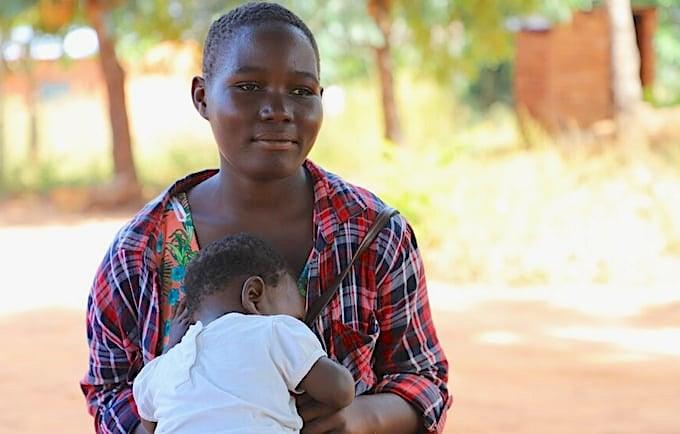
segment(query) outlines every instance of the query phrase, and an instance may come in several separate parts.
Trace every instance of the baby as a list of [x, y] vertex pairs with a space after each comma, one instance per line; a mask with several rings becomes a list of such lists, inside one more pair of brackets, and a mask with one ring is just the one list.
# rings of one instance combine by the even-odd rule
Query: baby
[[327, 357], [315, 335], [301, 320], [305, 314], [304, 300], [282, 257], [264, 242], [250, 235], [240, 234], [214, 242], [201, 251], [187, 267], [185, 299], [175, 314], [166, 351], [143, 367], [133, 383], [133, 393], [144, 427], [151, 433], [257, 433], [266, 434], [299, 432], [303, 423], [296, 410], [295, 401], [291, 393], [306, 393], [317, 401], [340, 409], [349, 405], [354, 399], [354, 380], [347, 369]]

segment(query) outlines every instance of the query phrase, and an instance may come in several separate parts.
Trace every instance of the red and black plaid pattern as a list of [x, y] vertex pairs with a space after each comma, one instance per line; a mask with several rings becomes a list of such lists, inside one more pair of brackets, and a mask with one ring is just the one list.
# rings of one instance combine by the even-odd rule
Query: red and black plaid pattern
[[[442, 432], [447, 408], [451, 401], [447, 388], [448, 365], [432, 323], [422, 262], [413, 232], [403, 217], [395, 215], [344, 281], [337, 294], [312, 327], [330, 356], [344, 364], [354, 374], [357, 394], [387, 392], [397, 394], [419, 411], [426, 432]], [[169, 200], [178, 192], [185, 191], [213, 175], [216, 171], [205, 171], [181, 179], [144, 208], [118, 232], [95, 277], [88, 302], [87, 333], [90, 348], [89, 369], [81, 384], [98, 433], [128, 433], [138, 424], [139, 418], [132, 394], [132, 382], [142, 366], [160, 353], [159, 273], [163, 244], [160, 219]], [[304, 165], [314, 180], [315, 207], [314, 220], [317, 233], [310, 259], [307, 298], [308, 305], [325, 290], [336, 274], [347, 264], [384, 204], [370, 192], [349, 184], [307, 161]]]

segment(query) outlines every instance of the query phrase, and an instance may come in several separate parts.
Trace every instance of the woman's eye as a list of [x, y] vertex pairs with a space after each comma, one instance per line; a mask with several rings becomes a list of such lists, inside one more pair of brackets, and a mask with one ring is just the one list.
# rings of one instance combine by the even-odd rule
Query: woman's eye
[[314, 94], [310, 89], [304, 88], [296, 88], [291, 91], [291, 92], [293, 95], [300, 96], [309, 96]]
[[256, 91], [261, 89], [261, 88], [258, 84], [254, 83], [241, 83], [243, 84], [238, 84], [236, 87], [244, 91]]

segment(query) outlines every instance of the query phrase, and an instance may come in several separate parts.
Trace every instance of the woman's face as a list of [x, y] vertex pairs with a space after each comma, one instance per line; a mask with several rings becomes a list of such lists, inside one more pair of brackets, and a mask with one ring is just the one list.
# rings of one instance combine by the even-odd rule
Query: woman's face
[[210, 122], [222, 160], [222, 166], [254, 180], [267, 180], [280, 179], [296, 173], [311, 149], [322, 122], [321, 90], [317, 68], [316, 56], [311, 44], [302, 32], [292, 26], [277, 23], [241, 27], [223, 47], [210, 80], [204, 84], [204, 92], [200, 92], [201, 84], [195, 78], [193, 88], [194, 103], [201, 114]]

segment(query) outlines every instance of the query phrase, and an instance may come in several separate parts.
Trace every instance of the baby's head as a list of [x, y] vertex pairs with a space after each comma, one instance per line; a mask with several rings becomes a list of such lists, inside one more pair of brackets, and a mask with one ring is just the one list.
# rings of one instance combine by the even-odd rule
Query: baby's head
[[305, 313], [304, 300], [297, 287], [296, 283], [283, 258], [266, 243], [258, 238], [247, 234], [237, 234], [214, 242], [201, 250], [188, 266], [185, 281], [186, 301], [189, 312], [193, 315], [204, 310], [228, 312], [239, 311], [246, 313], [267, 315], [286, 314], [302, 320]]

